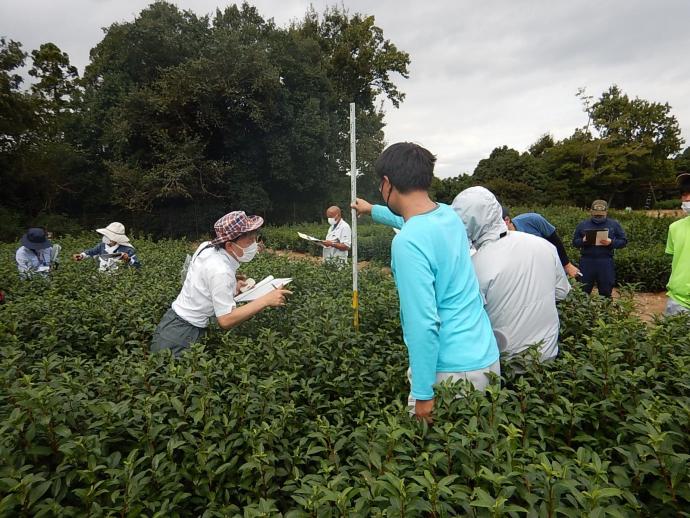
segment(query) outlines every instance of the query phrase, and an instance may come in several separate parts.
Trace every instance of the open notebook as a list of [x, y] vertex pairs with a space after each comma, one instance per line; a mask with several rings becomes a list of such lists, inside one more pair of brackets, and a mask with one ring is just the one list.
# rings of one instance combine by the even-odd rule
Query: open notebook
[[277, 279], [270, 275], [267, 277], [255, 284], [255, 286], [245, 292], [238, 295], [234, 298], [235, 302], [249, 302], [258, 298], [274, 290], [281, 286], [285, 286], [291, 282], [293, 278], [279, 278]]
[[309, 241], [314, 242], [323, 246], [323, 240], [321, 240], [312, 236], [299, 232], [297, 232], [299, 237], [305, 240]]

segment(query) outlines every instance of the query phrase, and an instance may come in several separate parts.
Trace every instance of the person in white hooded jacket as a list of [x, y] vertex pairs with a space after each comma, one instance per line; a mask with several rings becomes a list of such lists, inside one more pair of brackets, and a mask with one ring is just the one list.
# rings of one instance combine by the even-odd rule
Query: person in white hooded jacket
[[473, 187], [463, 191], [454, 198], [452, 206], [465, 225], [469, 239], [477, 251], [472, 258], [485, 304], [502, 355], [508, 359], [523, 352], [532, 345], [539, 344], [541, 362], [555, 358], [558, 352], [559, 318], [555, 301], [564, 299], [571, 289], [555, 247], [546, 240], [523, 232], [509, 231], [503, 219], [501, 205], [490, 191], [482, 187]]

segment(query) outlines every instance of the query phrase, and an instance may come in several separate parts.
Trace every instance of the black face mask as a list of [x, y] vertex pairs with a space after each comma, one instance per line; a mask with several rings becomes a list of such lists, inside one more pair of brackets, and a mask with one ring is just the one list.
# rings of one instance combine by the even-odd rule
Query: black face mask
[[606, 220], [606, 216], [592, 216], [592, 218], [591, 218], [594, 223], [601, 223], [605, 221]]
[[[386, 206], [395, 216], [402, 217], [402, 215], [393, 210], [389, 204], [389, 200], [392, 193], [392, 185], [388, 193], [388, 195], [385, 199], [385, 202]], [[383, 186], [381, 184], [381, 188], [380, 190], [382, 198], [383, 198], [383, 194], [382, 190]]]

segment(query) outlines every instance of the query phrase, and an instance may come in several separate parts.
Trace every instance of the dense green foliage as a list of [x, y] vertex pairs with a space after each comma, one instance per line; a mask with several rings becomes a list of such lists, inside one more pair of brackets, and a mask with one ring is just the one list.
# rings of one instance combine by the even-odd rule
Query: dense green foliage
[[[665, 217], [657, 218], [647, 216], [641, 213], [628, 213], [620, 211], [612, 211], [610, 216], [619, 220], [626, 232], [629, 242], [627, 248], [615, 251], [615, 262], [619, 284], [634, 284], [641, 291], [659, 291], [665, 289], [671, 269], [671, 257], [664, 254], [668, 227], [675, 219]], [[269, 248], [310, 253], [316, 255], [321, 255], [321, 247], [299, 238], [297, 231], [324, 238], [328, 225], [315, 223], [265, 228], [261, 231]], [[573, 231], [578, 223], [589, 216], [589, 212], [567, 207], [516, 207], [511, 210], [513, 215], [534, 211], [542, 214], [555, 226], [568, 251], [570, 259], [577, 263], [580, 251], [572, 247]], [[359, 225], [359, 260], [375, 260], [387, 264], [390, 260], [390, 242], [395, 235], [390, 228], [372, 223], [369, 218], [363, 218]]]
[[210, 228], [214, 216], [229, 205], [294, 221], [314, 217], [335, 200], [345, 199], [349, 184], [349, 102], [356, 102], [362, 192], [373, 192], [376, 186], [370, 166], [383, 147], [383, 113], [378, 102], [387, 97], [396, 107], [405, 97], [393, 81], [408, 76], [409, 57], [386, 38], [372, 16], [353, 14], [331, 7], [322, 16], [310, 10], [287, 27], [279, 27], [248, 4], [217, 10], [214, 16], [198, 16], [161, 0], [142, 10], [133, 21], [112, 24], [92, 51], [82, 79], [58, 46], [48, 42], [32, 53], [30, 74], [36, 81], [28, 92], [20, 89], [23, 79], [18, 72], [28, 56], [17, 42], [0, 40], [0, 180], [5, 188], [3, 203], [31, 222], [43, 211], [81, 217], [87, 214], [128, 215], [140, 228], [169, 235], [198, 234]]
[[[216, 330], [181, 360], [146, 353], [153, 328], [179, 289], [179, 269], [191, 245], [183, 241], [136, 241], [144, 268], [100, 276], [91, 262], [63, 264], [50, 280], [19, 281], [9, 259], [11, 246], [1, 246], [0, 276], [9, 299], [0, 309], [0, 516], [297, 516], [503, 516], [688, 516], [690, 501], [689, 447], [690, 409], [688, 317], [678, 317], [647, 326], [632, 316], [627, 298], [613, 304], [575, 292], [562, 306], [562, 355], [551, 364], [534, 366], [528, 375], [516, 376], [504, 368], [505, 384], [460, 400], [443, 387], [431, 428], [414, 421], [406, 414], [406, 353], [400, 333], [395, 292], [390, 276], [375, 267], [363, 270], [361, 280], [362, 330], [357, 336], [351, 328], [349, 272], [275, 257], [261, 257], [245, 267], [254, 278], [268, 273], [295, 276], [293, 297], [285, 308], [269, 310], [227, 334]], [[68, 239], [61, 241], [67, 252], [79, 250], [88, 242]]]

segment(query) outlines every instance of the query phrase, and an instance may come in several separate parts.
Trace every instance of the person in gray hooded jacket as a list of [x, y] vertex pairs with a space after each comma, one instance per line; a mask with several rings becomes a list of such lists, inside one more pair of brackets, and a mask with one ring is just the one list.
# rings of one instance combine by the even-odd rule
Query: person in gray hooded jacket
[[558, 352], [559, 318], [555, 301], [564, 299], [570, 291], [570, 285], [561, 264], [556, 248], [546, 240], [523, 232], [509, 231], [502, 217], [501, 205], [490, 191], [482, 187], [473, 187], [463, 191], [454, 198], [452, 206], [465, 225], [469, 239], [477, 251], [472, 258], [487, 311], [502, 354], [508, 359], [524, 351], [531, 345], [539, 344], [541, 362], [555, 358]]

